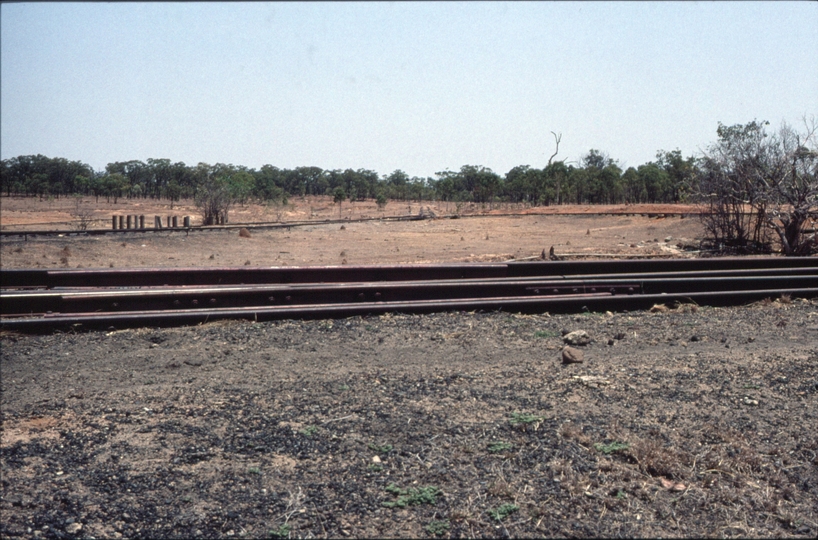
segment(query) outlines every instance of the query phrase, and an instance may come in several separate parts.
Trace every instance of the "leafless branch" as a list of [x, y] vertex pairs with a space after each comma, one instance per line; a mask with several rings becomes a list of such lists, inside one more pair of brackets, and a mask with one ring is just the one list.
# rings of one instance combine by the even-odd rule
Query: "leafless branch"
[[771, 241], [770, 233], [777, 238], [783, 252], [788, 255], [809, 255], [818, 245], [808, 226], [818, 218], [818, 126], [814, 118], [804, 118], [804, 130], [800, 132], [785, 123], [774, 133], [769, 134], [763, 129], [766, 124], [753, 122], [744, 126], [719, 126], [720, 141], [708, 148], [702, 163], [699, 186], [700, 201], [710, 208], [704, 219], [708, 235], [717, 247], [750, 251], [769, 248]]
[[556, 141], [556, 148], [555, 152], [549, 159], [548, 165], [551, 165], [553, 158], [558, 154], [560, 141], [561, 141], [562, 136], [561, 132], [558, 136], [555, 132], [551, 131], [551, 132], [554, 136]]

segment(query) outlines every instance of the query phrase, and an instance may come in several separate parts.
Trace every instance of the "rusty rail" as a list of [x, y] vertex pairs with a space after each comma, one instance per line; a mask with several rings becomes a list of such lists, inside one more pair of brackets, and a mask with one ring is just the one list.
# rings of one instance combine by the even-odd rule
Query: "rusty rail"
[[40, 269], [0, 270], [0, 288], [108, 287], [171, 286], [245, 284], [353, 282], [370, 281], [402, 281], [495, 278], [524, 278], [626, 274], [701, 272], [721, 272], [754, 270], [761, 271], [805, 269], [818, 269], [818, 258], [752, 257], [727, 257], [721, 258], [686, 259], [553, 261], [471, 264], [371, 265], [318, 266], [312, 267], [256, 267], [77, 269], [53, 270]]
[[502, 310], [526, 312], [642, 309], [656, 303], [683, 302], [716, 305], [745, 302], [784, 294], [808, 298], [818, 297], [818, 258], [792, 259], [768, 258], [683, 259], [679, 260], [550, 262], [471, 265], [418, 265], [260, 268], [0, 271], [4, 289], [0, 294], [0, 324], [3, 328], [30, 331], [61, 327], [85, 328], [129, 325], [190, 324], [225, 318], [248, 318], [256, 320], [291, 318], [342, 317], [391, 311], [422, 312], [449, 310]]

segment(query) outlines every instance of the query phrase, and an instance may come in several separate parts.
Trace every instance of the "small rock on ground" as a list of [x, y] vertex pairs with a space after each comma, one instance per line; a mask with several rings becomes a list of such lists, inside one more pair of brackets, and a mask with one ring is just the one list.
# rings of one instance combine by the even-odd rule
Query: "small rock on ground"
[[584, 360], [584, 355], [582, 351], [571, 347], [566, 346], [562, 350], [562, 359], [563, 363], [567, 364], [576, 363], [582, 363]]
[[574, 345], [583, 346], [588, 344], [591, 342], [591, 338], [589, 334], [584, 330], [577, 330], [566, 334], [563, 338], [564, 342], [570, 345]]

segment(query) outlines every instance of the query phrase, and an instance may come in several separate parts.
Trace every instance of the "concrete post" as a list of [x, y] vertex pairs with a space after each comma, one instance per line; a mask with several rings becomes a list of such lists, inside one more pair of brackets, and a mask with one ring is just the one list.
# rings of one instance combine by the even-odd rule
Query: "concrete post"
[[118, 222], [117, 217], [118, 216], [114, 215], [112, 217], [112, 228], [113, 230], [117, 230], [117, 226]]
[[186, 228], [190, 228], [191, 225], [190, 220], [190, 216], [184, 216], [183, 221], [185, 229]]
[[154, 225], [156, 229], [162, 229], [162, 221], [160, 216], [155, 216], [155, 223]]

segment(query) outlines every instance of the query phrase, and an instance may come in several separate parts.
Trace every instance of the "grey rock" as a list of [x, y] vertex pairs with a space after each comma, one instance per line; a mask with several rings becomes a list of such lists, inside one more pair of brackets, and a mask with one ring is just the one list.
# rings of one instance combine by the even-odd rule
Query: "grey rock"
[[591, 337], [586, 331], [582, 330], [577, 330], [566, 334], [563, 338], [564, 342], [570, 345], [584, 346], [591, 342]]

